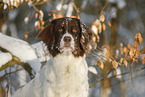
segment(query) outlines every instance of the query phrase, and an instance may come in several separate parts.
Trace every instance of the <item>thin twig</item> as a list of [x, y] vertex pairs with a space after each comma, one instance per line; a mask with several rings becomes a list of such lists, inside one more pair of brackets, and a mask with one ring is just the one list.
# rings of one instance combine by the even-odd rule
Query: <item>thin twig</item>
[[[101, 79], [100, 79], [91, 84], [89, 87], [90, 88], [96, 84], [97, 83], [102, 81], [106, 79], [108, 79], [108, 77], [106, 77]], [[117, 76], [123, 75], [131, 73], [130, 71], [128, 72], [127, 72], [116, 75], [109, 77], [109, 80], [111, 78], [115, 78]], [[133, 71], [133, 72], [137, 72], [145, 69], [145, 66], [141, 68]]]

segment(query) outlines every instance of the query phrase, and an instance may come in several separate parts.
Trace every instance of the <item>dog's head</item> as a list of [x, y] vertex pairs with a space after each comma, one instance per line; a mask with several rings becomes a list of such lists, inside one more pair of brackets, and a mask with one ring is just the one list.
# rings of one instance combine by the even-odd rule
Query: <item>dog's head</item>
[[75, 57], [82, 56], [86, 53], [88, 52], [90, 43], [92, 36], [92, 34], [89, 28], [78, 19], [74, 18], [70, 18], [67, 17], [63, 18], [56, 19], [52, 21], [38, 34], [37, 38], [41, 40], [46, 44], [49, 51], [52, 56], [54, 57], [59, 54], [61, 53], [68, 54], [73, 54]]

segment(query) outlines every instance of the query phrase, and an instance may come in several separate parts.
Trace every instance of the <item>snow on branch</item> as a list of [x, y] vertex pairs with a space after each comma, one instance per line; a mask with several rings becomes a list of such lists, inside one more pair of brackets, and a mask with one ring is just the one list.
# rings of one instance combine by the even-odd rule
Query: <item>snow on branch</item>
[[11, 59], [12, 61], [12, 55], [10, 53], [6, 53], [0, 52], [0, 69], [3, 65], [4, 67], [4, 64], [8, 63]]
[[0, 43], [0, 47], [5, 49], [11, 53], [13, 55], [19, 58], [22, 62], [30, 64], [30, 65], [35, 72], [38, 72], [40, 70], [41, 64], [38, 59], [34, 49], [26, 42], [22, 40], [11, 37], [0, 33], [0, 39], [1, 39]]

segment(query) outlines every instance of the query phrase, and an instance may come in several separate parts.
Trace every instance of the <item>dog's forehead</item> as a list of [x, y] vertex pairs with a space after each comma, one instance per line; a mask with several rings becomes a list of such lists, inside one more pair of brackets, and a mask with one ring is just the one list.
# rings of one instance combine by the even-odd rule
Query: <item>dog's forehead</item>
[[79, 23], [79, 19], [66, 17], [64, 18], [60, 18], [55, 20], [57, 25], [65, 26], [68, 25], [78, 25]]

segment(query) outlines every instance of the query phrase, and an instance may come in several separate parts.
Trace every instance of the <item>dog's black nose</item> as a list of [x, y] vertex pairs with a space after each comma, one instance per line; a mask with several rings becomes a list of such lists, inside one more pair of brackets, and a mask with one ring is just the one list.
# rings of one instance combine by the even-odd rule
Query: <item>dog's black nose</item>
[[65, 36], [64, 38], [64, 42], [70, 42], [71, 41], [71, 37], [69, 36]]

